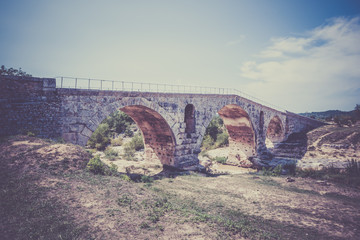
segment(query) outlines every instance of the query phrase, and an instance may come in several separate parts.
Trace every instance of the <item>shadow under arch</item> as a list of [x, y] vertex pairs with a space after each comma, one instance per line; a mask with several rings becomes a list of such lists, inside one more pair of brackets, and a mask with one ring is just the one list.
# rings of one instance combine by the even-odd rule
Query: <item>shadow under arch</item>
[[270, 121], [267, 127], [266, 134], [266, 138], [265, 143], [268, 150], [271, 151], [280, 143], [284, 140], [285, 136], [285, 130], [281, 120], [278, 116], [274, 116]]
[[250, 118], [247, 112], [241, 107], [232, 103], [221, 108], [218, 112], [219, 116], [223, 119], [224, 124], [227, 129], [229, 136], [229, 147], [230, 149], [229, 158], [235, 158], [241, 162], [248, 159], [253, 158], [256, 154], [256, 138], [254, 129]]
[[164, 118], [156, 111], [144, 106], [140, 105], [129, 105], [118, 109], [125, 113], [133, 119], [140, 129], [142, 133], [144, 141], [145, 149], [145, 159], [150, 159], [159, 160], [164, 165], [170, 166], [174, 165], [175, 147], [176, 144], [174, 135], [170, 127]]

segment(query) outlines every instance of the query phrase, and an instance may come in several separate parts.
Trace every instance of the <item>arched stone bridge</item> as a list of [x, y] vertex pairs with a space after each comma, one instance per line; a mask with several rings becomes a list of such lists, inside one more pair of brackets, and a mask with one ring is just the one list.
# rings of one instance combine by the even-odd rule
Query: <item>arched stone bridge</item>
[[[39, 135], [54, 137], [61, 136], [65, 141], [84, 146], [99, 124], [108, 116], [116, 110], [121, 110], [130, 116], [137, 124], [143, 134], [145, 146], [145, 158], [158, 159], [165, 165], [182, 168], [198, 164], [198, 156], [205, 131], [211, 120], [218, 114], [223, 120], [229, 134], [229, 146], [231, 150], [230, 158], [241, 160], [254, 158], [267, 159], [272, 155], [266, 144], [266, 139], [275, 145], [287, 139], [290, 134], [297, 132], [304, 132], [322, 125], [320, 122], [288, 112], [279, 111], [265, 106], [237, 95], [197, 94], [183, 94], [136, 92], [66, 89], [56, 88], [54, 79], [0, 77], [3, 96], [0, 103], [2, 125], [15, 132], [20, 129], [19, 125], [30, 127], [34, 126]], [[2, 130], [2, 135], [8, 135], [10, 131]], [[14, 119], [26, 119], [19, 121]]]

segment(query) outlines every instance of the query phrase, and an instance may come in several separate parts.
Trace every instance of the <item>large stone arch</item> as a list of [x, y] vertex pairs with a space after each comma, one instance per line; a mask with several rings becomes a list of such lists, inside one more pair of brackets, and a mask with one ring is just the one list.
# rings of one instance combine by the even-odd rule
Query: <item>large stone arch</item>
[[239, 106], [234, 104], [230, 104], [225, 106], [218, 111], [218, 113], [223, 120], [229, 134], [229, 147], [236, 153], [234, 153], [237, 158], [241, 157], [245, 157], [247, 158], [255, 156], [256, 152], [256, 140], [254, 128], [249, 115], [243, 108]]
[[268, 149], [273, 149], [276, 145], [284, 140], [285, 136], [285, 130], [284, 125], [282, 121], [279, 116], [276, 115], [272, 117], [268, 124], [266, 128], [266, 142], [265, 142]]
[[124, 98], [120, 100], [110, 103], [106, 106], [100, 109], [95, 109], [95, 113], [88, 122], [80, 134], [81, 145], [85, 145], [87, 141], [100, 123], [108, 116], [116, 110], [121, 110], [127, 114], [136, 122], [142, 133], [145, 145], [145, 158], [150, 159], [158, 159], [162, 164], [171, 166], [174, 165], [174, 161], [176, 141], [172, 130], [170, 124], [174, 125], [174, 119], [166, 113], [166, 111], [158, 105], [143, 98]]
[[[239, 105], [231, 101], [230, 103], [217, 106], [209, 119], [206, 123], [208, 125], [213, 117], [217, 114], [221, 117], [226, 127], [229, 134], [229, 152], [228, 161], [229, 163], [244, 166], [251, 166], [252, 162], [247, 161], [256, 155], [256, 132], [253, 125], [252, 120], [248, 111], [244, 109], [245, 107]], [[204, 126], [204, 133], [207, 126]], [[202, 134], [201, 134], [203, 139], [203, 132]]]
[[165, 119], [158, 113], [150, 108], [139, 105], [132, 105], [121, 108], [120, 110], [124, 112], [132, 118], [136, 123], [140, 129], [142, 133], [144, 141], [145, 147], [145, 159], [158, 159], [164, 165], [172, 166], [174, 163], [175, 139], [172, 131]]

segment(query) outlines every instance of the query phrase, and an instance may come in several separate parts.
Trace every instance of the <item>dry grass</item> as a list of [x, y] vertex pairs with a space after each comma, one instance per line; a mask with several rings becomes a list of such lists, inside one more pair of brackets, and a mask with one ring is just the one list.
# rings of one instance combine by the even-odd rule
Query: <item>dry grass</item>
[[154, 177], [155, 181], [143, 177], [143, 182], [132, 182], [118, 176], [95, 175], [83, 169], [89, 158], [88, 154], [81, 148], [70, 145], [56, 144], [28, 137], [17, 137], [3, 141], [0, 145], [1, 166], [0, 171], [1, 181], [0, 208], [1, 212], [0, 233], [3, 239], [356, 239], [360, 234], [360, 192], [358, 188], [341, 186], [331, 183], [304, 178], [295, 178], [295, 182], [287, 182], [285, 177], [269, 177], [246, 173], [233, 175], [206, 176], [194, 173], [178, 172], [163, 172]]

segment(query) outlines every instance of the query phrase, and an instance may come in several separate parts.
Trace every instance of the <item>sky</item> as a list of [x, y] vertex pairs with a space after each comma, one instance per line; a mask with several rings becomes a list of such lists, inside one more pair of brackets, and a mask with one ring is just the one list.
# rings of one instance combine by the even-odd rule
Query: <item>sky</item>
[[239, 90], [293, 112], [308, 112], [335, 109], [348, 111], [353, 110], [356, 104], [360, 104], [360, 1], [356, 0], [183, 0], [131, 0], [61, 0], [56, 1], [40, 0], [27, 1], [23, 0], [2, 0], [0, 4], [0, 65], [21, 69], [34, 76], [45, 77], [67, 76], [151, 83], [161, 83], [231, 88]]

